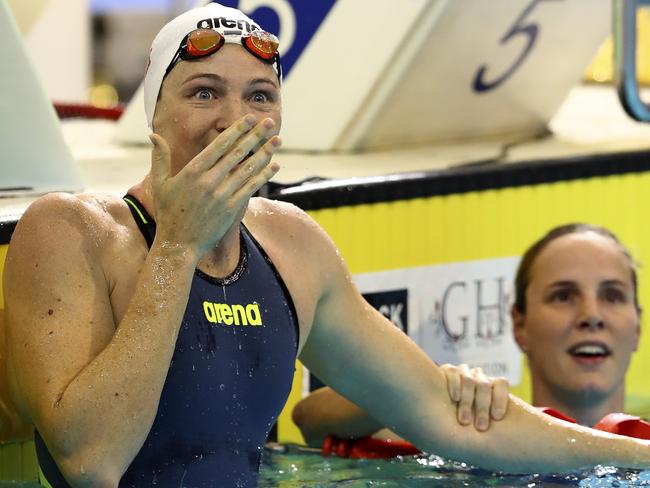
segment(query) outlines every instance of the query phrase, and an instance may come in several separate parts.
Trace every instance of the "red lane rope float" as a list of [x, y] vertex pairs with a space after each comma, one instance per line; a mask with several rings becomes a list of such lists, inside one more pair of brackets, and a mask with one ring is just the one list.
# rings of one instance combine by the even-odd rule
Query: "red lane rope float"
[[[602, 431], [646, 440], [650, 440], [650, 423], [637, 416], [630, 415], [622, 413], [611, 413], [602, 418], [599, 422], [594, 425], [593, 428]], [[569, 422], [576, 423], [574, 419], [561, 413], [556, 410], [546, 407], [540, 407], [540, 410], [549, 415]]]
[[57, 102], [54, 103], [54, 107], [60, 119], [78, 118], [95, 119], [118, 120], [124, 111], [124, 107], [120, 105], [110, 108], [102, 108], [86, 104], [61, 103]]
[[335, 455], [339, 457], [357, 459], [386, 459], [398, 456], [407, 456], [421, 453], [422, 452], [410, 443], [405, 441], [385, 440], [367, 437], [352, 439], [343, 439], [330, 435], [325, 438], [322, 449], [323, 456]]
[[559, 411], [549, 407], [537, 407], [538, 409], [539, 410], [546, 414], [559, 419], [562, 420], [572, 423], [577, 423], [577, 421], [573, 418], [567, 415], [566, 415]]
[[[398, 456], [408, 456], [422, 453], [414, 445], [406, 441], [383, 440], [370, 437], [365, 437], [353, 439], [344, 439], [331, 435], [325, 438], [322, 448], [322, 456], [335, 455], [342, 458], [363, 459], [386, 459]], [[612, 413], [600, 420], [593, 428], [602, 431], [641, 439], [650, 440], [650, 423], [638, 417], [621, 413]], [[573, 423], [577, 423], [574, 419], [556, 410], [546, 407], [538, 407], [542, 412], [559, 419]]]

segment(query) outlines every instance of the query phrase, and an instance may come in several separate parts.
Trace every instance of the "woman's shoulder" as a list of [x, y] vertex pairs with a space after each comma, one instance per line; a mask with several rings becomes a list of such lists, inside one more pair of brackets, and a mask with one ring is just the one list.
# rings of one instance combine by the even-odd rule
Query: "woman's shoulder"
[[58, 245], [62, 241], [68, 241], [73, 238], [79, 241], [87, 241], [97, 245], [115, 235], [115, 230], [124, 220], [128, 210], [120, 198], [112, 195], [84, 194], [72, 194], [60, 192], [55, 192], [44, 195], [32, 202], [22, 215], [17, 224], [9, 246], [18, 244], [28, 249], [34, 246], [45, 248], [49, 245]]
[[89, 226], [103, 224], [109, 225], [120, 219], [126, 207], [122, 199], [112, 195], [85, 193], [73, 194], [61, 192], [52, 192], [38, 198], [29, 205], [19, 222], [26, 224], [41, 224], [45, 221], [52, 224], [66, 222]]
[[301, 249], [309, 255], [310, 251], [317, 252], [322, 248], [331, 246], [331, 241], [319, 224], [306, 212], [291, 203], [259, 198], [255, 198], [250, 200], [244, 223], [254, 234], [267, 237], [263, 240], [268, 240], [278, 245], [285, 247], [289, 246], [294, 249]]
[[304, 214], [306, 213], [292, 203], [260, 197], [255, 197], [250, 199], [248, 209], [247, 217], [251, 215], [258, 217], [261, 216], [281, 216], [279, 215], [290, 216]]
[[317, 270], [324, 266], [329, 269], [340, 266], [340, 255], [334, 243], [322, 227], [307, 213], [293, 204], [261, 198], [251, 199], [244, 221], [245, 224], [264, 246], [284, 254], [289, 250], [293, 261]]
[[304, 231], [321, 229], [317, 223], [304, 211], [295, 205], [287, 202], [272, 200], [265, 198], [251, 198], [245, 218], [245, 224], [252, 226], [271, 226], [277, 229], [278, 227], [287, 230]]

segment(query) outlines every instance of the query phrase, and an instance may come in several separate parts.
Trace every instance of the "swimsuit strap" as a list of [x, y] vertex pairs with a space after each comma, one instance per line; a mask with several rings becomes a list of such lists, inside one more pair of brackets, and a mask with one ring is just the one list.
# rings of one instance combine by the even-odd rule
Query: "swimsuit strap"
[[127, 193], [123, 198], [132, 214], [136, 223], [137, 224], [147, 243], [149, 248], [152, 246], [156, 231], [156, 226], [155, 222], [138, 199]]

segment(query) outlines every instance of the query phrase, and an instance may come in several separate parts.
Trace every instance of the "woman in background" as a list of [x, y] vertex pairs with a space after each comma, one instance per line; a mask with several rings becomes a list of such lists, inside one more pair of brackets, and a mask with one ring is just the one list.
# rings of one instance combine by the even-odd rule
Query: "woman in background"
[[[556, 226], [524, 252], [515, 280], [515, 302], [512, 309], [513, 329], [516, 341], [528, 359], [532, 380], [532, 405], [548, 407], [574, 418], [582, 425], [591, 426], [608, 413], [624, 411], [625, 376], [632, 354], [639, 344], [641, 308], [638, 303], [636, 266], [629, 253], [612, 232], [600, 226], [579, 223]], [[309, 445], [320, 445], [328, 434], [341, 438], [354, 438], [372, 435], [383, 438], [397, 437], [357, 406], [328, 388], [322, 388], [309, 395], [294, 408], [293, 417]], [[456, 387], [450, 380], [450, 395], [461, 405], [466, 398], [472, 398], [462, 385], [462, 376], [456, 375]], [[459, 408], [459, 416], [468, 415], [472, 403]], [[464, 365], [467, 377], [472, 372]]]
[[554, 228], [529, 248], [523, 257], [515, 278], [515, 302], [512, 309], [513, 329], [516, 341], [528, 359], [532, 384], [532, 404], [550, 407], [574, 418], [582, 425], [592, 426], [608, 413], [624, 411], [625, 375], [632, 356], [639, 344], [641, 308], [638, 303], [636, 266], [630, 254], [612, 232], [602, 227], [585, 224], [570, 224]]

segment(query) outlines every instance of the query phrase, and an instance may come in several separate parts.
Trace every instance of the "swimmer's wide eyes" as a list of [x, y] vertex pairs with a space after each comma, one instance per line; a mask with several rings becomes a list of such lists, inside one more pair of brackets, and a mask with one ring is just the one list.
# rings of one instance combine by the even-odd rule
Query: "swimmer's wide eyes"
[[259, 92], [258, 92], [254, 94], [252, 98], [254, 102], [259, 103], [265, 103], [268, 101], [268, 97], [265, 93]]
[[274, 90], [256, 89], [250, 93], [249, 100], [250, 98], [251, 102], [259, 105], [264, 105], [275, 104], [279, 102], [279, 93]]
[[194, 98], [195, 98], [199, 100], [210, 100], [215, 98], [213, 93], [210, 89], [203, 88], [198, 90], [194, 93]]

